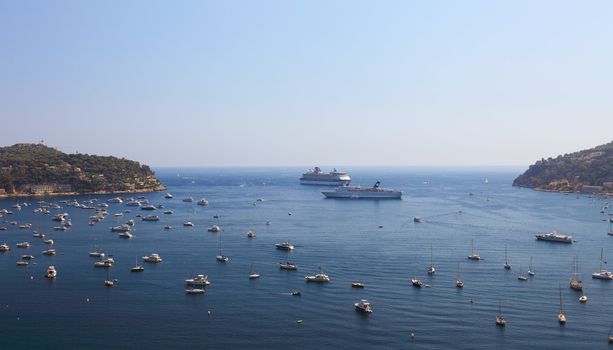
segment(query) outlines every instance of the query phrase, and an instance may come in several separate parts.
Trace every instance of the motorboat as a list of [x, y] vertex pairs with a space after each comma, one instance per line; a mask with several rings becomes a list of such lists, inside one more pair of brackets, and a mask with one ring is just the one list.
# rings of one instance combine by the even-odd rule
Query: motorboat
[[421, 223], [423, 222], [423, 218], [418, 216], [415, 216], [413, 219], [414, 222], [417, 223]]
[[286, 263], [279, 263], [279, 265], [280, 269], [289, 270], [297, 270], [297, 265], [289, 262], [284, 262]]
[[129, 239], [133, 238], [133, 234], [131, 232], [127, 231], [125, 232], [123, 232], [119, 233], [118, 237], [120, 238], [124, 238]]
[[17, 261], [16, 264], [18, 266], [27, 266], [29, 264], [28, 261], [27, 261], [21, 260], [23, 261]]
[[49, 249], [44, 251], [41, 253], [48, 256], [56, 255], [56, 250], [54, 249]]
[[36, 258], [32, 255], [23, 255], [22, 254], [21, 259], [27, 260], [30, 260]]
[[414, 277], [411, 280], [412, 285], [416, 287], [418, 287], [418, 288], [423, 286], [423, 281], [421, 281], [421, 280]]
[[111, 232], [128, 232], [131, 230], [131, 226], [126, 224], [122, 224], [122, 225], [112, 227], [111, 230]]
[[142, 221], [158, 221], [160, 220], [159, 216], [155, 215], [152, 215], [148, 216], [142, 217]]
[[250, 230], [247, 232], [247, 236], [248, 238], [252, 238], [256, 237], [256, 235], [254, 231]]
[[165, 225], [164, 228], [166, 230], [168, 230], [172, 229], [172, 226], [170, 225]]
[[90, 252], [89, 251], [89, 256], [92, 257], [101, 257], [105, 256], [105, 254], [103, 250], [99, 249], [95, 250], [94, 250]]
[[144, 205], [146, 206], [141, 206], [141, 210], [145, 210], [152, 211], [158, 209], [153, 205]]
[[48, 240], [43, 240], [44, 243], [47, 244], [51, 245], [54, 244], [54, 240], [52, 239], [46, 239]]
[[169, 193], [165, 193], [167, 194], [163, 197], [167, 199], [172, 199], [173, 197], [173, 195]]
[[191, 286], [206, 286], [210, 285], [210, 283], [207, 275], [199, 274], [192, 278], [190, 278], [185, 280], [186, 285]]
[[134, 200], [132, 200], [130, 201], [125, 204], [126, 206], [135, 207], [139, 207], [141, 206], [141, 202]]
[[57, 271], [55, 267], [53, 266], [49, 266], [45, 275], [46, 278], [55, 279], [57, 275]]
[[112, 198], [106, 201], [109, 203], [123, 203], [123, 200], [119, 197], [114, 197], [116, 198]]
[[305, 280], [308, 282], [317, 282], [321, 283], [330, 282], [331, 278], [320, 270], [320, 272], [314, 275], [309, 275], [305, 276]]
[[94, 267], [109, 268], [113, 266], [114, 262], [114, 260], [106, 259], [102, 259], [98, 261], [97, 260], [94, 264]]
[[6, 252], [10, 251], [10, 246], [8, 244], [4, 243], [1, 245], [0, 246], [0, 252]]
[[56, 231], [65, 231], [69, 229], [65, 226], [57, 226], [53, 228]]
[[193, 202], [193, 198], [192, 197], [189, 197], [185, 198], [181, 201], [189, 203]]
[[16, 247], [21, 248], [28, 248], [32, 245], [28, 242], [21, 242], [16, 244]]
[[159, 254], [155, 253], [150, 254], [152, 255], [142, 257], [143, 261], [153, 263], [158, 263], [162, 262], [162, 259]]
[[298, 290], [293, 290], [294, 291], [290, 292], [290, 295], [295, 296], [301, 296], [301, 292]]
[[32, 236], [37, 238], [41, 238], [45, 237], [45, 234], [43, 233], [37, 232], [33, 232]]
[[213, 225], [213, 226], [208, 228], [207, 231], [210, 232], [215, 232], [213, 233], [221, 232], [221, 228], [217, 225]]
[[284, 242], [275, 244], [276, 249], [285, 250], [293, 250], [294, 248], [294, 246], [289, 242]]
[[130, 226], [132, 227], [135, 226], [135, 221], [131, 219], [129, 220], [124, 224]]
[[208, 200], [204, 198], [200, 200], [197, 203], [197, 205], [206, 206], [210, 205], [209, 204]]
[[171, 210], [167, 210], [163, 212], [165, 213], [163, 214], [168, 215], [172, 215], [174, 212]]
[[188, 221], [186, 222], [185, 223], [184, 221], [183, 226], [188, 227], [194, 227], [194, 224], [192, 222]]
[[372, 309], [371, 305], [367, 300], [363, 299], [358, 302], [354, 303], [354, 305], [356, 309], [356, 311], [367, 313], [372, 313]]
[[363, 288], [366, 286], [361, 282], [353, 282], [351, 285], [352, 288]]
[[229, 257], [225, 255], [224, 255], [221, 254], [216, 256], [216, 260], [221, 262], [226, 263], [229, 261]]
[[579, 297], [579, 302], [582, 303], [587, 303], [588, 299], [588, 298], [585, 294], [581, 293], [583, 294]]

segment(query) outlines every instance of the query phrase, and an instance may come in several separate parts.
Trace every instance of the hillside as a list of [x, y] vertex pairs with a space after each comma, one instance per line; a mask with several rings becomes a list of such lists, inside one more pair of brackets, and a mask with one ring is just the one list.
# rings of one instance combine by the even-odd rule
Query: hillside
[[533, 164], [521, 175], [514, 180], [513, 186], [527, 187], [536, 189], [556, 191], [613, 192], [613, 142], [570, 154], [560, 155], [555, 158], [542, 159]]
[[140, 192], [161, 190], [165, 188], [155, 176], [154, 172], [146, 165], [142, 165], [138, 162], [110, 156], [99, 156], [83, 154], [67, 154], [53, 148], [40, 144], [17, 144], [12, 146], [0, 148], [0, 194], [7, 195], [17, 195], [63, 193], [103, 193], [126, 192]]

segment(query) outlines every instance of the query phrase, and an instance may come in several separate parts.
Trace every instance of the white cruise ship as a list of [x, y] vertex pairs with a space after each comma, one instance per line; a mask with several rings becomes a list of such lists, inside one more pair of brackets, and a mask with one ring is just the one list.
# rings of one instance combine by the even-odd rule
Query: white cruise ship
[[348, 174], [344, 172], [340, 172], [335, 169], [329, 173], [323, 172], [319, 167], [315, 167], [315, 168], [304, 173], [300, 179], [300, 184], [307, 185], [341, 186], [349, 184], [351, 182], [351, 178]]
[[333, 191], [323, 191], [322, 193], [328, 198], [351, 199], [401, 199], [403, 192], [390, 189], [382, 188], [380, 186], [380, 181], [377, 181], [373, 187], [369, 188], [362, 188], [358, 186], [347, 186], [347, 185], [338, 187]]

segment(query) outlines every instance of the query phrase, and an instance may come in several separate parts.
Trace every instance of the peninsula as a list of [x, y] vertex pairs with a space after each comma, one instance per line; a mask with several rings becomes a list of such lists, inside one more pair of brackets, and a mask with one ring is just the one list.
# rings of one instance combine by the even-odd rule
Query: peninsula
[[613, 195], [613, 141], [593, 148], [559, 156], [555, 158], [542, 159], [533, 164], [521, 175], [514, 180], [513, 186], [526, 187], [544, 191], [569, 192], [596, 193], [600, 194]]
[[149, 167], [138, 162], [111, 156], [100, 156], [76, 153], [68, 154], [42, 144], [28, 144], [24, 143], [0, 148], [0, 197], [21, 196], [116, 193], [148, 192], [165, 190], [165, 186], [155, 177], [155, 173]]

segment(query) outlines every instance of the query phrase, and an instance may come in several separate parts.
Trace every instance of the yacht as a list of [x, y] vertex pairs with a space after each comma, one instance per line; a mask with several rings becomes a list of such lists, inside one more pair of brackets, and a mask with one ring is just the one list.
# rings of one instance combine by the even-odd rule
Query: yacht
[[69, 229], [65, 226], [57, 226], [53, 228], [56, 231], [65, 231]]
[[213, 226], [208, 228], [207, 230], [208, 232], [212, 232], [216, 233], [221, 231], [221, 228], [217, 225], [213, 225]]
[[334, 191], [323, 191], [322, 193], [326, 198], [349, 199], [401, 199], [403, 192], [390, 189], [382, 188], [380, 186], [380, 181], [377, 181], [373, 187], [369, 188], [362, 188], [358, 186], [350, 186], [346, 185], [337, 187]]
[[192, 222], [188, 221], [186, 222], [185, 223], [184, 221], [183, 226], [188, 227], [193, 227], [194, 225]]
[[129, 220], [124, 224], [130, 226], [135, 226], [135, 221], [132, 219]]
[[481, 260], [481, 258], [479, 254], [474, 252], [474, 241], [471, 241], [471, 254], [466, 257], [470, 260]]
[[280, 269], [289, 270], [297, 270], [297, 265], [289, 262], [284, 262], [286, 263], [279, 263], [279, 267]]
[[56, 250], [54, 249], [49, 249], [44, 251], [41, 253], [48, 256], [56, 255]]
[[124, 214], [120, 212], [119, 213], [115, 213], [114, 216], [117, 217], [123, 217]]
[[110, 259], [102, 259], [94, 263], [94, 267], [96, 267], [109, 268], [113, 266], [114, 262], [114, 260]]
[[42, 241], [46, 244], [50, 244], [50, 245], [54, 244], [54, 240], [52, 239], [49, 239]]
[[423, 283], [420, 279], [418, 279], [415, 277], [414, 276], [411, 280], [412, 285], [419, 288], [420, 287], [422, 287]]
[[367, 313], [372, 313], [372, 309], [371, 305], [367, 300], [363, 299], [358, 302], [354, 303], [354, 305], [357, 311]]
[[55, 279], [57, 275], [57, 271], [54, 266], [49, 266], [47, 271], [45, 275], [46, 278]]
[[166, 230], [168, 230], [172, 229], [172, 226], [170, 225], [165, 225], [164, 228]]
[[351, 285], [352, 288], [363, 288], [366, 286], [361, 282], [353, 282]]
[[320, 270], [320, 272], [315, 275], [311, 275], [305, 276], [305, 280], [308, 282], [318, 282], [322, 283], [324, 282], [328, 282], [331, 280], [329, 276], [325, 274]]
[[120, 238], [124, 238], [129, 239], [133, 238], [133, 234], [128, 231], [124, 232], [119, 233], [118, 237]]
[[159, 254], [155, 253], [150, 254], [152, 255], [142, 257], [143, 261], [153, 263], [158, 263], [162, 262], [162, 259]]
[[34, 232], [33, 232], [32, 236], [38, 238], [42, 238], [46, 236], [44, 235], [46, 234], [42, 233], [36, 231]]
[[602, 268], [603, 256], [603, 248], [601, 248], [600, 264], [599, 269], [597, 272], [592, 273], [592, 278], [597, 279], [609, 280], [613, 280], [613, 273], [608, 271], [608, 270]]
[[8, 244], [4, 243], [1, 245], [0, 246], [0, 252], [6, 252], [10, 251], [10, 246]]
[[192, 288], [188, 288], [184, 291], [188, 294], [203, 294], [205, 293], [205, 289], [201, 288], [196, 288], [190, 287]]
[[25, 266], [29, 265], [28, 261], [25, 261], [24, 260], [16, 262], [16, 265], [19, 266]]
[[28, 248], [32, 245], [28, 242], [21, 242], [16, 244], [16, 247], [21, 248]]
[[30, 260], [36, 258], [32, 255], [23, 255], [22, 254], [21, 259], [27, 260]]
[[171, 210], [167, 210], [163, 212], [165, 213], [164, 214], [168, 215], [172, 215], [174, 212]]
[[135, 207], [140, 207], [141, 205], [140, 201], [132, 200], [130, 201], [125, 204], [126, 206]]
[[518, 276], [517, 277], [518, 280], [522, 281], [526, 281], [528, 280], [527, 276], [524, 275], [522, 269], [521, 265], [520, 267], [520, 271]]
[[192, 278], [190, 278], [185, 280], [186, 285], [191, 286], [206, 286], [211, 284], [208, 280], [208, 276], [206, 275], [199, 274]]
[[300, 184], [305, 185], [313, 185], [336, 186], [341, 186], [349, 184], [351, 182], [351, 178], [348, 174], [344, 172], [340, 172], [335, 169], [329, 173], [324, 172], [318, 167], [313, 168], [304, 173], [300, 179]]
[[251, 264], [250, 272], [249, 277], [249, 279], [256, 279], [260, 277], [260, 274], [256, 272], [254, 272], [253, 268], [253, 264]]
[[145, 210], [152, 211], [158, 209], [153, 205], [146, 205], [141, 207], [141, 210]]
[[208, 206], [209, 203], [207, 199], [204, 198], [200, 200], [197, 203], [197, 205], [206, 206]]
[[155, 215], [149, 215], [151, 216], [146, 216], [142, 218], [142, 221], [158, 221], [160, 220], [159, 216]]
[[287, 250], [289, 251], [294, 249], [294, 246], [289, 242], [282, 242], [284, 243], [279, 243], [275, 244], [275, 247], [278, 249], [283, 250]]
[[256, 235], [254, 231], [250, 230], [247, 232], [247, 236], [248, 238], [252, 238], [256, 237]]
[[99, 249], [95, 250], [94, 250], [90, 252], [89, 251], [89, 256], [92, 257], [101, 257], [105, 256], [105, 254], [103, 250]]
[[131, 228], [131, 226], [126, 224], [122, 224], [122, 225], [112, 227], [111, 230], [111, 232], [129, 232]]
[[167, 199], [172, 199], [173, 197], [173, 195], [169, 193], [165, 193], [167, 194], [163, 197]]
[[112, 198], [108, 200], [107, 201], [107, 202], [112, 203], [123, 203], [123, 200], [119, 197], [114, 197], [116, 198]]
[[534, 276], [535, 274], [535, 272], [533, 268], [532, 262], [532, 258], [531, 256], [530, 263], [528, 271], [528, 275], [530, 276]]
[[537, 240], [555, 242], [564, 243], [568, 243], [568, 244], [572, 243], [572, 236], [568, 235], [563, 235], [554, 230], [553, 232], [549, 233], [542, 233], [535, 235], [535, 236]]
[[186, 202], [190, 203], [193, 202], [193, 198], [192, 197], [188, 197], [186, 198], [185, 198], [181, 201]]

